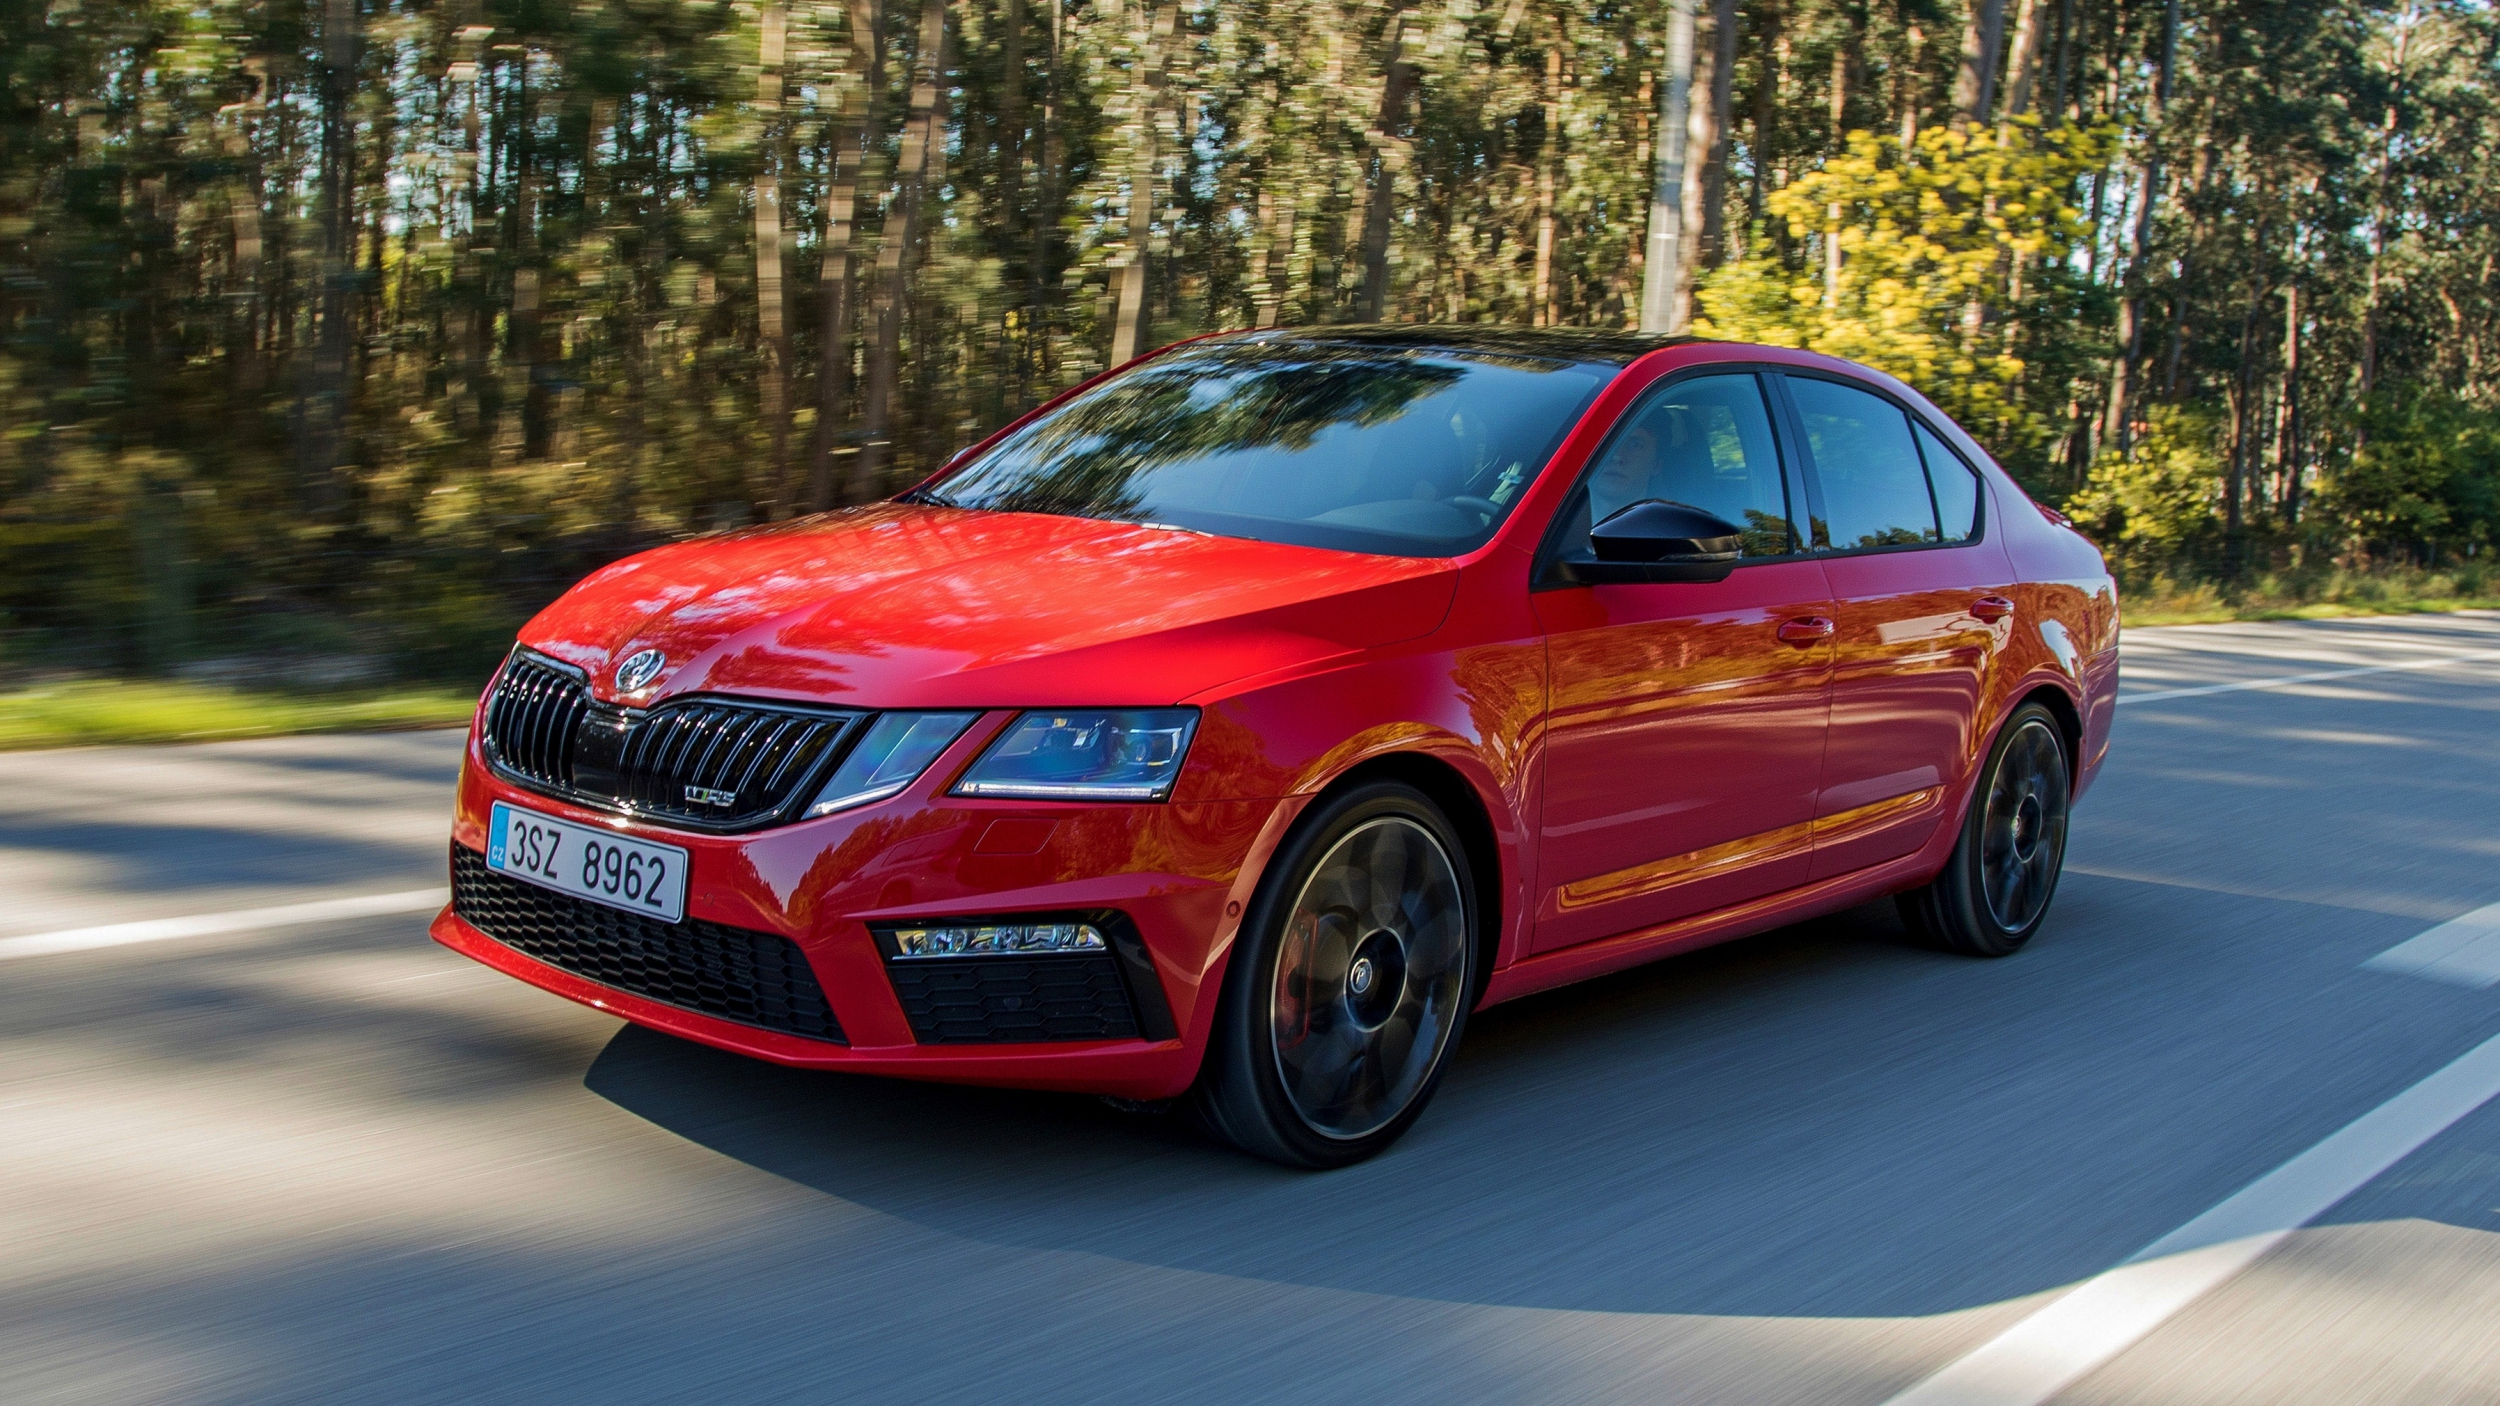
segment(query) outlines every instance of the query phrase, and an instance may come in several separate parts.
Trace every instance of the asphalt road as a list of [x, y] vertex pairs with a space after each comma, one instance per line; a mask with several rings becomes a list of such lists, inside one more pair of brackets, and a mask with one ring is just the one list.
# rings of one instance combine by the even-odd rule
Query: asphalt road
[[[2135, 631], [2113, 762], [2081, 809], [2055, 914], [2027, 953], [1995, 963], [1911, 947], [1882, 905], [1500, 1008], [1479, 1018], [1428, 1118], [1387, 1157], [1319, 1177], [1274, 1169], [1081, 1099], [792, 1073], [633, 1029], [450, 956], [406, 913], [25, 956], [10, 937], [438, 885], [457, 734], [429, 733], [0, 756], [0, 1401], [15, 1403], [727, 1401], [1884, 1402], [2500, 1034], [2500, 991], [2362, 965], [2428, 929], [2500, 899], [2500, 615]], [[2500, 1100], [2463, 1117], [2054, 1397], [2060, 1403], [2500, 1401]], [[2214, 693], [2190, 689], [2459, 656], [2461, 662]]]

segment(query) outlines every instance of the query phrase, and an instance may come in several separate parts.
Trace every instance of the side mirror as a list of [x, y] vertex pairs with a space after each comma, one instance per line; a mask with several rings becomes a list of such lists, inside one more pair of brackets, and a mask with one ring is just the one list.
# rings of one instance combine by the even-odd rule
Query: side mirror
[[1742, 528], [1696, 507], [1652, 498], [1624, 507], [1593, 527], [1590, 536], [1592, 556], [1564, 558], [1559, 564], [1567, 578], [1579, 584], [1667, 582], [1712, 582], [1726, 579], [1741, 558]]

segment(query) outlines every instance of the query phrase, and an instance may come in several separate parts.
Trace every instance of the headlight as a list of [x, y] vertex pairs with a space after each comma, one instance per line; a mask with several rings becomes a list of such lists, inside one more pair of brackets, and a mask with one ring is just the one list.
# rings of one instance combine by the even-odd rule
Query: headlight
[[1047, 710], [1024, 713], [983, 753], [952, 791], [961, 796], [1062, 800], [1159, 801], [1169, 794], [1199, 718], [1194, 708], [1126, 710]]
[[969, 712], [896, 712], [880, 715], [810, 804], [802, 818], [812, 818], [889, 797], [908, 787], [981, 714]]

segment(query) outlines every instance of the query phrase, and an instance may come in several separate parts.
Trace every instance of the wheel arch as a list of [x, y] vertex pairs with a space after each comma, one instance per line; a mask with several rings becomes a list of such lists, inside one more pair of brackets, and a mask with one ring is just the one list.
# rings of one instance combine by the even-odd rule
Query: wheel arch
[[1474, 784], [1456, 765], [1425, 751], [1395, 751], [1369, 757], [1340, 773], [1316, 794], [1306, 814], [1328, 798], [1347, 789], [1376, 781], [1396, 781], [1410, 786], [1432, 800], [1459, 835], [1469, 864], [1477, 907], [1477, 967], [1469, 1004], [1479, 1001], [1500, 952], [1505, 921], [1501, 849], [1490, 810]]
[[2040, 703], [2056, 721], [2066, 748], [2070, 784], [2080, 784], [2082, 774], [2084, 734], [2081, 713], [2074, 698], [2063, 688], [2053, 683], [2042, 682], [2023, 692], [2006, 711], [2005, 718], [2010, 719], [2014, 713], [2027, 704]]

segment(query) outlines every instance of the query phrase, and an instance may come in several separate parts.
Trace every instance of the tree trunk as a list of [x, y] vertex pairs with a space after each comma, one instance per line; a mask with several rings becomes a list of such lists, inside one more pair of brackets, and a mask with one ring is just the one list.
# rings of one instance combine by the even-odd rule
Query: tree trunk
[[226, 152], [236, 168], [231, 200], [232, 276], [235, 289], [234, 330], [230, 340], [233, 388], [240, 398], [256, 399], [262, 388], [262, 360], [260, 354], [260, 284], [263, 254], [261, 214], [262, 183], [247, 124], [265, 111], [266, 70], [259, 59], [245, 61], [245, 70], [255, 84], [249, 96], [219, 114], [228, 119], [223, 135]]
[[1050, 341], [1035, 315], [1044, 307], [1047, 294], [1046, 277], [1051, 236], [1059, 194], [1056, 131], [1061, 11], [1054, 0], [1044, 53], [1043, 94], [1037, 129], [1038, 154], [1034, 215], [1032, 219], [1027, 298], [1028, 332], [1036, 374], [1047, 370]]
[[1386, 314], [1389, 280], [1388, 252], [1393, 223], [1396, 178], [1407, 162], [1410, 147], [1405, 135], [1407, 103], [1419, 83], [1419, 69], [1405, 58], [1404, 14], [1393, 12], [1387, 23], [1382, 91], [1378, 119], [1369, 135], [1369, 155], [1361, 248], [1363, 275], [1359, 320], [1380, 322]]
[[1994, 98], [1998, 64], [2003, 42], [2004, 0], [1971, 0], [1962, 43], [1962, 54], [1953, 95], [1954, 119], [1957, 126], [1982, 125], [1988, 120]]
[[766, 484], [768, 516], [787, 517], [792, 507], [787, 475], [789, 349], [786, 328], [782, 266], [782, 219], [778, 178], [785, 13], [778, 1], [766, 5], [759, 19], [759, 77], [756, 104], [761, 125], [759, 163], [753, 189], [759, 361], [759, 405], [767, 440]]
[[[1830, 155], [1836, 157], [1845, 150], [1846, 138], [1844, 127], [1847, 109], [1851, 56], [1859, 36], [1855, 22], [1851, 26], [1851, 41], [1835, 47], [1829, 85], [1829, 132]], [[1826, 224], [1823, 234], [1823, 306], [1827, 309], [1837, 309], [1842, 268], [1840, 234], [1843, 207], [1836, 201], [1826, 205]]]
[[1748, 221], [1761, 219], [1770, 188], [1769, 179], [1777, 154], [1776, 125], [1782, 64], [1777, 57], [1783, 52], [1782, 31], [1784, 16], [1780, 0], [1762, 0], [1755, 16], [1760, 31], [1757, 37], [1757, 85], [1753, 96], [1750, 195]]
[[1156, 154], [1155, 105], [1162, 82], [1162, 42], [1174, 23], [1171, 11], [1159, 3], [1150, 9], [1128, 84], [1136, 133], [1131, 152], [1128, 262], [1123, 266], [1110, 360], [1115, 366], [1141, 354], [1149, 316], [1147, 307], [1149, 246], [1152, 235]]
[[1902, 160], [1906, 163], [1914, 158], [1919, 125], [1921, 94], [1920, 58], [1924, 37], [1923, 29], [1914, 20], [1906, 26], [1905, 38], [1909, 61], [1896, 72], [1898, 110], [1898, 144]]
[[2420, 10], [2410, 3], [2396, 23], [2392, 57], [2393, 78], [2382, 125], [2379, 160], [2373, 202], [2359, 354], [2359, 391], [2365, 398], [2372, 392], [2377, 379], [2379, 317], [2381, 302], [2381, 268], [2387, 246], [2386, 231], [2390, 218], [2389, 197], [2402, 102], [2405, 95], [2410, 41]]
[[918, 241], [923, 201], [941, 153], [943, 113], [938, 96], [945, 67], [946, 0], [924, 0], [899, 162], [896, 202], [880, 244], [873, 312], [873, 339], [868, 360], [863, 425], [865, 439], [858, 457], [857, 482], [864, 498], [880, 492], [890, 452], [891, 410], [899, 380], [901, 341], [913, 247]]
[[2052, 107], [2049, 115], [2051, 121], [2065, 120], [2068, 112], [2074, 43], [2074, 0], [2060, 0], [2054, 40], [2054, 82]]
[[1542, 97], [1542, 132], [1536, 188], [1537, 236], [1532, 286], [1532, 324], [1546, 327], [1555, 321], [1552, 271], [1555, 240], [1555, 201], [1559, 177], [1561, 130], [1562, 37], [1558, 29], [1547, 52]]
[[320, 101], [319, 209], [322, 269], [315, 352], [302, 376], [297, 450], [299, 483], [306, 507], [325, 518], [340, 509], [344, 495], [337, 475], [345, 453], [350, 348], [356, 274], [353, 264], [355, 167], [353, 101], [361, 55], [361, 14], [356, 0], [325, 0]]
[[1666, 39], [1666, 76], [1658, 134], [1655, 181], [1651, 200], [1639, 329], [1647, 333], [1681, 332], [1684, 307], [1682, 218], [1685, 199], [1687, 145], [1691, 135], [1689, 102], [1694, 68], [1694, 0], [1668, 0]]
[[821, 511], [834, 506], [842, 425], [848, 417], [852, 345], [851, 330], [855, 269], [856, 211], [863, 129], [875, 107], [873, 95], [883, 83], [881, 0], [850, 0], [847, 17], [853, 69], [837, 95], [824, 215], [822, 263], [819, 276], [820, 337], [810, 508]]
[[[2258, 384], [2256, 372], [2256, 330], [2267, 291], [2260, 282], [2254, 288], [2243, 317], [2238, 343], [2238, 357], [2231, 384], [2232, 438], [2226, 465], [2225, 506], [2226, 569], [2235, 577], [2240, 570], [2245, 517], [2243, 503], [2255, 474], [2257, 450], [2255, 425]], [[2265, 230], [2261, 222], [2258, 232], [2258, 247], [2264, 247]]]
[[2302, 347], [2299, 286], [2293, 282], [2284, 289], [2285, 307], [2282, 384], [2283, 419], [2279, 456], [2285, 485], [2281, 503], [2281, 517], [2286, 526], [2298, 523], [2303, 475], [2304, 428], [2301, 416], [2301, 361]]
[[2007, 61], [2006, 99], [2002, 117], [2007, 121], [2024, 115], [2030, 110], [2036, 79], [2040, 8], [2039, 0], [2020, 0], [2012, 45]]
[[1696, 28], [1692, 84], [1688, 93], [1687, 139], [1680, 202], [1677, 292], [1669, 329], [1681, 333], [1689, 327], [1695, 305], [1695, 293], [1700, 274], [1707, 266], [1709, 207], [1714, 182], [1723, 189], [1723, 174], [1714, 168], [1721, 155], [1715, 96], [1718, 66], [1715, 6], [1709, 29]]
[[[2142, 295], [2163, 165], [2158, 153], [2146, 161], [2131, 257], [2124, 278], [2126, 291], [2119, 310], [2120, 351], [2113, 368], [2103, 441], [2115, 445], [2122, 456], [2131, 453], [2132, 442], [2129, 416], [2133, 376], [2140, 357], [2142, 326]], [[2145, 126], [2156, 133], [2171, 96], [2180, 0], [2166, 0], [2162, 44], [2155, 91]]]
[[1732, 129], [1733, 82], [1738, 38], [1738, 9], [1736, 0], [1714, 0], [1712, 63], [1709, 74], [1708, 135], [1703, 145], [1697, 257], [1694, 268], [1714, 268], [1724, 261], [1726, 250], [1726, 195], [1728, 154]]
[[[1027, 20], [1025, 0], [1006, 0], [1001, 19], [1001, 64], [1003, 69], [998, 123], [1000, 219], [997, 226], [1001, 249], [1017, 247], [1026, 213], [1023, 188], [1023, 160], [1025, 137], [1025, 64], [1024, 45]], [[1030, 377], [1029, 355], [1019, 339], [1029, 339], [1035, 306], [1029, 301], [1020, 308], [1009, 304], [1010, 315], [1015, 315], [1019, 333], [1011, 336], [1003, 327], [999, 337], [1000, 355], [1008, 360], [1001, 388], [1018, 412], [1028, 403], [1024, 393]]]

